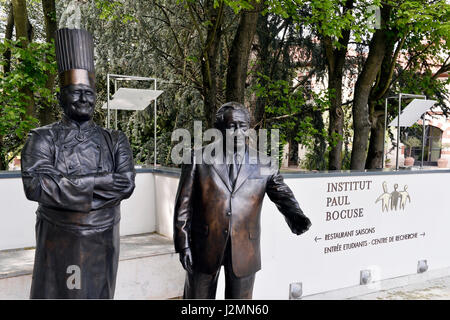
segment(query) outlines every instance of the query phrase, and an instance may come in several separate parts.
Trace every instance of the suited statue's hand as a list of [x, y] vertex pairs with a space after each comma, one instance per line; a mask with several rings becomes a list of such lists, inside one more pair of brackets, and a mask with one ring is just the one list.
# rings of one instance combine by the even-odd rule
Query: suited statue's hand
[[300, 235], [306, 232], [311, 226], [312, 225], [310, 219], [305, 216], [299, 217], [296, 222], [298, 223], [292, 224], [290, 225], [291, 227], [292, 232], [297, 235]]
[[192, 273], [193, 271], [192, 267], [193, 263], [191, 250], [190, 248], [186, 248], [181, 252], [180, 253], [180, 261], [183, 267], [187, 272]]

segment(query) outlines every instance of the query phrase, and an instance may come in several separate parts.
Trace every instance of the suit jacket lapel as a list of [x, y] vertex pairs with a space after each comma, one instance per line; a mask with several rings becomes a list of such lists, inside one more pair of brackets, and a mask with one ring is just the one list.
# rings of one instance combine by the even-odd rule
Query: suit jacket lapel
[[226, 164], [224, 163], [217, 163], [219, 159], [215, 159], [215, 160], [212, 165], [212, 166], [219, 176], [230, 192], [234, 191], [230, 183], [229, 178], [228, 169]]
[[240, 167], [236, 181], [234, 189], [235, 193], [242, 185], [251, 174], [258, 168], [258, 164], [250, 164], [254, 162], [250, 162], [248, 148], [245, 155], [245, 160]]
[[229, 180], [228, 171], [226, 165], [227, 164], [213, 164], [213, 167], [220, 177], [230, 192], [234, 191], [233, 190]]
[[212, 166], [219, 176], [230, 192], [236, 192], [242, 185], [251, 174], [258, 168], [258, 164], [250, 164], [249, 157], [249, 153], [247, 148], [245, 155], [246, 160], [240, 167], [234, 188], [234, 190], [230, 182], [229, 176], [228, 167], [226, 163], [219, 163], [217, 158], [214, 159]]
[[235, 193], [242, 185], [253, 172], [257, 167], [257, 165], [251, 164], [242, 164], [240, 169], [238, 175], [235, 186], [234, 191]]

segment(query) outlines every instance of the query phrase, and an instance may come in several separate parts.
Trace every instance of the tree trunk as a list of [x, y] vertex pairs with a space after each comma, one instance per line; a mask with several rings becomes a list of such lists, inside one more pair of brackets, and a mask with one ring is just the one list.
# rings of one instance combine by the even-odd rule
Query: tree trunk
[[339, 41], [342, 46], [341, 48], [332, 49], [331, 39], [327, 38], [323, 39], [327, 59], [328, 75], [328, 89], [331, 93], [330, 101], [329, 120], [329, 127], [328, 132], [330, 144], [329, 161], [328, 166], [329, 170], [340, 170], [342, 167], [342, 155], [344, 119], [344, 113], [342, 109], [342, 92], [343, 72], [348, 43], [350, 36], [350, 31], [346, 29], [343, 33], [343, 38]]
[[[268, 75], [270, 68], [270, 60], [269, 45], [273, 39], [271, 36], [270, 31], [268, 25], [268, 15], [259, 15], [256, 32], [257, 40], [257, 62], [256, 71], [264, 75]], [[252, 117], [251, 122], [251, 126], [254, 127], [261, 128], [261, 122], [264, 117], [265, 111], [266, 102], [266, 98], [262, 97], [256, 97], [254, 104], [250, 106], [251, 115]], [[261, 85], [265, 86], [265, 78], [260, 77], [259, 82], [260, 80]]]
[[14, 22], [16, 30], [16, 37], [18, 40], [23, 37], [22, 44], [24, 47], [28, 45], [29, 40], [29, 29], [26, 2], [26, 0], [12, 0], [13, 9], [14, 17]]
[[[12, 40], [12, 38], [14, 27], [14, 18], [12, 2], [9, 5], [9, 10], [7, 19], [7, 23], [5, 27], [5, 40]], [[6, 74], [10, 72], [11, 68], [11, 52], [10, 50], [6, 50], [3, 55], [4, 60], [5, 64], [4, 65], [4, 74]]]
[[[55, 33], [57, 30], [56, 12], [55, 5], [55, 0], [42, 0], [42, 4], [45, 22], [46, 42], [51, 43], [54, 41]], [[52, 110], [52, 104], [47, 101], [42, 101], [42, 105], [39, 110], [38, 117], [41, 126], [49, 124], [57, 120], [56, 119]], [[46, 88], [49, 89], [52, 94], [54, 93], [55, 83], [56, 74], [49, 71], [46, 72], [47, 75]], [[47, 63], [50, 62], [47, 56], [46, 59]]]
[[[403, 46], [404, 40], [400, 41], [394, 54], [394, 50], [395, 45], [400, 38], [397, 36], [391, 36], [387, 42], [387, 46], [377, 81], [372, 90], [368, 103], [370, 107], [369, 110], [370, 114], [371, 128], [368, 151], [365, 168], [370, 169], [377, 169], [382, 168], [384, 153], [384, 135], [385, 129], [384, 125], [385, 117], [385, 110], [384, 99], [391, 85], [393, 72], [401, 47]], [[392, 34], [397, 34], [394, 29]]]
[[314, 126], [318, 133], [314, 135], [315, 142], [313, 151], [315, 156], [318, 160], [317, 165], [318, 165], [317, 170], [326, 170], [326, 164], [325, 160], [324, 155], [326, 151], [326, 141], [324, 137], [321, 133], [324, 128], [324, 124], [322, 112], [320, 110], [312, 111], [312, 115]]
[[362, 71], [358, 77], [355, 87], [352, 114], [353, 112], [353, 120], [354, 134], [352, 147], [351, 166], [351, 170], [363, 170], [365, 167], [370, 128], [368, 101], [371, 91], [372, 86], [376, 78], [381, 66], [385, 52], [387, 39], [386, 36], [386, 30], [382, 30], [386, 27], [386, 22], [389, 18], [391, 7], [386, 4], [381, 10], [381, 24], [382, 28], [376, 31], [370, 43], [368, 56], [366, 60]]
[[[342, 166], [343, 129], [344, 127], [344, 113], [342, 109], [342, 92], [343, 72], [348, 43], [350, 38], [350, 30], [342, 30], [342, 36], [339, 40], [340, 47], [334, 48], [331, 37], [323, 37], [322, 42], [326, 58], [328, 73], [328, 89], [331, 93], [329, 116], [329, 128], [328, 132], [330, 144], [329, 161], [328, 166], [329, 170], [340, 170]], [[353, 10], [354, 0], [347, 0], [343, 9], [344, 14], [349, 10]]]
[[[382, 107], [384, 111], [375, 111], [371, 117], [371, 121], [370, 138], [365, 168], [369, 169], [378, 169], [382, 168], [382, 164], [384, 153], [384, 124], [385, 126], [384, 106], [374, 106], [373, 109], [378, 110]], [[368, 103], [371, 104], [371, 102]]]
[[[6, 163], [7, 159], [6, 161], [7, 155], [3, 153], [3, 148], [1, 148], [0, 151], [0, 171], [8, 170], [8, 163]], [[0, 146], [3, 143], [2, 138], [1, 136], [0, 139]]]
[[234, 38], [232, 44], [228, 61], [228, 65], [226, 87], [226, 101], [235, 101], [244, 104], [245, 86], [247, 77], [248, 63], [250, 53], [257, 25], [258, 17], [263, 7], [263, 1], [252, 1], [253, 10], [242, 10], [240, 14], [240, 21]]
[[207, 37], [203, 51], [201, 64], [202, 80], [203, 87], [202, 91], [204, 104], [204, 113], [208, 129], [214, 126], [215, 118], [215, 114], [217, 110], [217, 71], [218, 51], [220, 47], [220, 43], [222, 32], [221, 30], [223, 18], [223, 2], [219, 8], [214, 8], [214, 1], [208, 1], [207, 6], [207, 10], [209, 11], [210, 23], [207, 29]]
[[[14, 19], [14, 23], [16, 31], [16, 39], [21, 41], [20, 45], [23, 48], [27, 47], [30, 41], [30, 37], [32, 37], [32, 29], [29, 22], [27, 12], [26, 0], [12, 0], [13, 8]], [[30, 116], [34, 116], [34, 100], [33, 93], [30, 88], [22, 88], [21, 91], [25, 94], [26, 100], [26, 114]]]
[[344, 113], [342, 109], [342, 68], [339, 72], [329, 72], [328, 87], [333, 93], [330, 100], [329, 121], [329, 126], [328, 133], [331, 144], [329, 154], [329, 162], [328, 166], [329, 170], [340, 170], [342, 167], [342, 153], [343, 139], [342, 141], [344, 124]]

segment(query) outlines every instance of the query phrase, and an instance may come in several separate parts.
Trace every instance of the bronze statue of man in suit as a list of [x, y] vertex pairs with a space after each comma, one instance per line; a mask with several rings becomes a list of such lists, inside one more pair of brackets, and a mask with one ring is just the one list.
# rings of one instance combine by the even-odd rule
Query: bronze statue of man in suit
[[[284, 216], [292, 232], [299, 235], [308, 230], [311, 224], [300, 208], [291, 190], [284, 182], [278, 170], [270, 170], [270, 164], [264, 164], [253, 156], [249, 149], [248, 139], [233, 139], [232, 148], [224, 148], [223, 161], [216, 156], [210, 165], [205, 160], [200, 163], [193, 156], [192, 163], [183, 165], [175, 204], [174, 221], [174, 241], [176, 252], [180, 253], [180, 261], [187, 272], [184, 291], [184, 299], [215, 299], [217, 282], [221, 266], [225, 268], [225, 299], [251, 299], [256, 271], [261, 269], [260, 246], [260, 214], [265, 192]], [[239, 103], [230, 102], [223, 105], [217, 112], [215, 126], [225, 137], [231, 130], [238, 136], [245, 136], [250, 126], [250, 118], [247, 109]]]

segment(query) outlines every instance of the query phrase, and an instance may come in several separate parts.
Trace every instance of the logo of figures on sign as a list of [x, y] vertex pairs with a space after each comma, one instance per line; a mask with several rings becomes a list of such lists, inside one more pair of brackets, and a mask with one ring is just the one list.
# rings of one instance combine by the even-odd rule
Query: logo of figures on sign
[[404, 210], [407, 202], [411, 203], [411, 199], [409, 194], [407, 190], [409, 186], [405, 185], [401, 191], [398, 184], [394, 184], [394, 190], [391, 192], [389, 192], [387, 182], [382, 182], [383, 192], [377, 199], [375, 203], [381, 202], [382, 208], [382, 212], [391, 210], [392, 211], [396, 211], [401, 209]]

